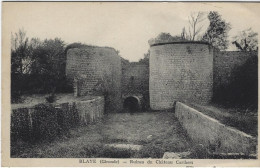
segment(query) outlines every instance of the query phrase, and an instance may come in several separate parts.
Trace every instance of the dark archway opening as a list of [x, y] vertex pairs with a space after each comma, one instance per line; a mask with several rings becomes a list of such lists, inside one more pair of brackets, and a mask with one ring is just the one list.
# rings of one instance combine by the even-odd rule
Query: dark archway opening
[[134, 97], [127, 97], [124, 101], [124, 102], [123, 106], [127, 113], [128, 112], [132, 113], [134, 112], [138, 112], [140, 109], [140, 104], [138, 98]]

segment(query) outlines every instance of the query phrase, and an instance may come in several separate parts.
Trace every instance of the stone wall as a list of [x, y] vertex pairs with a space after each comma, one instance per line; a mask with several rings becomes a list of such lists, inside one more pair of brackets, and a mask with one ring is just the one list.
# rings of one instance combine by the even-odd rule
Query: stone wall
[[11, 118], [11, 137], [12, 141], [19, 139], [26, 141], [47, 139], [48, 140], [53, 139], [57, 136], [62, 134], [67, 131], [71, 128], [77, 126], [82, 126], [90, 124], [95, 122], [99, 120], [103, 117], [104, 111], [104, 97], [97, 97], [91, 100], [86, 100], [56, 104], [43, 104], [30, 107], [22, 108], [18, 108], [12, 109]]
[[145, 64], [142, 64], [134, 62], [135, 63], [131, 63], [127, 64], [123, 67], [122, 68], [122, 94], [126, 95], [129, 94], [141, 94], [148, 93], [149, 89], [149, 65]]
[[212, 95], [213, 71], [213, 51], [208, 44], [204, 43], [194, 42], [178, 42], [174, 43], [154, 45], [150, 47], [150, 76], [149, 81], [150, 101], [150, 105], [152, 109], [156, 110], [160, 110], [172, 108], [174, 101], [186, 101], [202, 103], [208, 103], [211, 99]]
[[256, 154], [256, 148], [257, 140], [251, 136], [245, 133], [235, 129], [227, 126], [208, 116], [182, 103], [177, 102], [175, 112], [176, 116], [184, 128], [191, 139], [198, 144], [202, 144], [213, 152], [216, 153], [235, 153], [252, 154]]
[[230, 83], [234, 77], [238, 77], [240, 76], [235, 76], [235, 74], [233, 74], [234, 69], [235, 70], [244, 64], [245, 64], [248, 59], [252, 57], [257, 55], [257, 53], [255, 52], [232, 51], [231, 51], [214, 51], [213, 65], [213, 72], [214, 84], [213, 82], [214, 90], [215, 90], [222, 86], [226, 86], [230, 84]]
[[248, 107], [257, 108], [258, 100], [258, 57], [257, 52], [230, 51], [215, 51], [214, 54], [213, 83], [213, 102], [229, 106], [233, 106]]
[[82, 48], [76, 48], [68, 50], [67, 54], [66, 75], [70, 81], [74, 81], [74, 89], [78, 96], [91, 95], [105, 95], [106, 107], [106, 112], [114, 112], [118, 111], [122, 109], [121, 92], [121, 75], [122, 77], [121, 59], [118, 55], [115, 49], [106, 47], [95, 47], [90, 46]]

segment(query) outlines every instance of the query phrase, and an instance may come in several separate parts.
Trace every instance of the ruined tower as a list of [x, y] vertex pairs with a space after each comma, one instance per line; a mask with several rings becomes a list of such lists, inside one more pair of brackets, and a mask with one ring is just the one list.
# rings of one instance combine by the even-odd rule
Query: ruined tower
[[96, 95], [104, 95], [106, 103], [106, 112], [116, 112], [122, 109], [121, 90], [121, 77], [122, 73], [121, 66], [121, 59], [118, 55], [115, 49], [107, 47], [85, 46], [86, 47], [69, 49], [67, 53], [67, 57], [66, 72], [67, 77], [70, 81], [74, 81], [74, 85], [77, 96]]
[[152, 44], [150, 48], [150, 68], [149, 81], [150, 103], [151, 108], [155, 110], [160, 110], [172, 108], [175, 101], [182, 101], [202, 103], [206, 103], [210, 102], [212, 96], [213, 88], [212, 90], [213, 76], [213, 51], [210, 46], [206, 43], [200, 42], [172, 42], [168, 43], [162, 43]]

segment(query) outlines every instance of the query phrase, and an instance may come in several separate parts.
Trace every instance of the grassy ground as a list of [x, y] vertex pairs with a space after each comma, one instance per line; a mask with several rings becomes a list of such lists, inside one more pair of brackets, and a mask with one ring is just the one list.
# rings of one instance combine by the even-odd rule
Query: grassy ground
[[[184, 131], [179, 124], [173, 113], [169, 112], [148, 112], [144, 113], [136, 113], [132, 115], [128, 113], [110, 114], [104, 117], [104, 121], [98, 123], [94, 125], [90, 125], [86, 127], [71, 129], [69, 133], [61, 138], [57, 138], [54, 142], [50, 143], [44, 142], [33, 145], [26, 144], [22, 142], [18, 143], [12, 145], [12, 157], [37, 157], [49, 158], [53, 157], [58, 158], [87, 158], [91, 157], [126, 158], [146, 158], [150, 157], [155, 158], [162, 158], [164, 152], [184, 152], [190, 150], [190, 141], [187, 137]], [[125, 149], [112, 148], [104, 145], [112, 143], [125, 144], [134, 144], [143, 146], [140, 151], [133, 151]]]
[[193, 107], [197, 110], [209, 116], [218, 120], [222, 123], [229, 126], [234, 127], [239, 130], [251, 135], [255, 137], [257, 137], [258, 130], [258, 126], [257, 111], [250, 111], [246, 109], [236, 108], [225, 108], [215, 104], [208, 105], [188, 104]]

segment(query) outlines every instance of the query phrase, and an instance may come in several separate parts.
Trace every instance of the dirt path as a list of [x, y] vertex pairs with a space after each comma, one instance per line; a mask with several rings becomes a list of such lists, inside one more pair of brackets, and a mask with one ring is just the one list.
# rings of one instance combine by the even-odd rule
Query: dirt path
[[103, 124], [102, 133], [104, 137], [106, 142], [122, 142], [138, 144], [142, 144], [152, 139], [155, 140], [163, 137], [167, 135], [167, 138], [171, 138], [175, 139], [180, 133], [180, 128], [176, 119], [173, 113], [161, 112], [154, 112], [150, 113], [136, 113], [132, 115], [128, 113], [114, 114], [109, 115], [107, 119]]
[[[103, 121], [90, 126], [72, 129], [68, 135], [58, 139], [51, 143], [37, 144], [33, 146], [23, 144], [18, 147], [13, 147], [13, 157], [56, 157], [54, 158], [62, 157], [66, 158], [95, 157], [106, 157], [110, 158], [117, 157], [123, 157], [127, 158], [132, 157], [143, 157], [161, 158], [164, 152], [182, 152], [190, 150], [190, 143], [178, 122], [173, 113], [167, 112], [147, 112], [143, 113], [136, 113], [132, 115], [128, 113], [112, 114], [105, 116]], [[141, 149], [136, 151], [128, 149], [120, 149], [109, 146], [106, 146], [110, 144], [122, 144], [125, 146], [126, 144], [141, 145]]]

